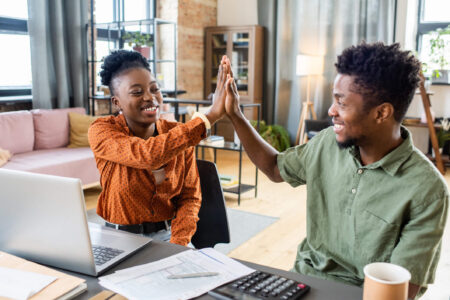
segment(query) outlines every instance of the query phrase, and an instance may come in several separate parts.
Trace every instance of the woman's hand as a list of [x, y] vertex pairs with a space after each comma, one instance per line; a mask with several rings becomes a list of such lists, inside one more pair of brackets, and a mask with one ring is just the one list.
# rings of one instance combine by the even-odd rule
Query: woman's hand
[[230, 62], [227, 56], [223, 56], [218, 71], [216, 89], [214, 93], [213, 100], [213, 104], [212, 106], [206, 115], [211, 124], [211, 125], [217, 121], [222, 118], [225, 113], [226, 84], [227, 80], [227, 76], [231, 74], [231, 67]]

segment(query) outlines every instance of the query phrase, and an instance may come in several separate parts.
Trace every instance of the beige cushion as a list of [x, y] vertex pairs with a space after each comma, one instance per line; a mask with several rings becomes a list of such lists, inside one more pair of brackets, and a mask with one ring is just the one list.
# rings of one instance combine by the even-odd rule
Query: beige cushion
[[69, 116], [70, 132], [69, 144], [67, 147], [71, 148], [84, 147], [89, 147], [88, 136], [88, 131], [89, 127], [93, 121], [97, 119], [98, 117], [76, 113], [69, 112]]
[[11, 158], [11, 153], [7, 150], [1, 149], [0, 147], [0, 167], [7, 163], [10, 158]]

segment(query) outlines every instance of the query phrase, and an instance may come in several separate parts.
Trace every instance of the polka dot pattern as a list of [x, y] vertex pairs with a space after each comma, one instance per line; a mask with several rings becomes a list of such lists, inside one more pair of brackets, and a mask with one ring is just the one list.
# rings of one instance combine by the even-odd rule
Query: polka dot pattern
[[[196, 118], [184, 124], [159, 119], [157, 123], [158, 136], [145, 140], [133, 135], [127, 126], [124, 115], [106, 117], [97, 119], [90, 127], [88, 135], [90, 145], [94, 153], [97, 165], [101, 175], [101, 181], [102, 191], [98, 199], [97, 213], [109, 222], [123, 225], [138, 224], [145, 222], [155, 222], [172, 219], [172, 233], [171, 242], [182, 245], [187, 245], [195, 232], [201, 201], [201, 190], [195, 155], [194, 146], [201, 140], [206, 137], [206, 130], [204, 122], [200, 118]], [[157, 186], [151, 170], [164, 168], [166, 179]]]

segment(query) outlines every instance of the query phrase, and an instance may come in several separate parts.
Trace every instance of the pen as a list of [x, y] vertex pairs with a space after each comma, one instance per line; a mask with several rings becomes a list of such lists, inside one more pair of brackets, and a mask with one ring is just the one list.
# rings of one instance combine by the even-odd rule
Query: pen
[[171, 279], [175, 279], [188, 278], [203, 277], [216, 276], [220, 274], [217, 272], [201, 272], [199, 273], [194, 273], [178, 274], [170, 275], [166, 278]]

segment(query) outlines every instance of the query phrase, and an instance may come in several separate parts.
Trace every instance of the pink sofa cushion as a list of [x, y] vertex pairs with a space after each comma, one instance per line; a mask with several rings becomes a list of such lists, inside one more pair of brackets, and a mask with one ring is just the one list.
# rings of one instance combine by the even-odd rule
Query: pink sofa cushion
[[11, 152], [13, 154], [28, 152], [33, 150], [34, 140], [34, 130], [32, 114], [28, 111], [16, 111], [10, 112], [0, 113], [0, 147]]
[[55, 109], [48, 110], [42, 109], [32, 110], [35, 134], [34, 150], [59, 148], [67, 146], [69, 142], [69, 120], [68, 113], [73, 112], [82, 114], [86, 113], [84, 108], [79, 107], [75, 108]]
[[83, 184], [91, 184], [99, 181], [100, 175], [96, 165], [94, 156], [92, 151], [89, 147], [77, 148], [67, 148], [61, 148], [42, 150], [37, 150], [26, 153], [15, 155], [2, 168], [45, 174], [68, 177], [80, 178]]

